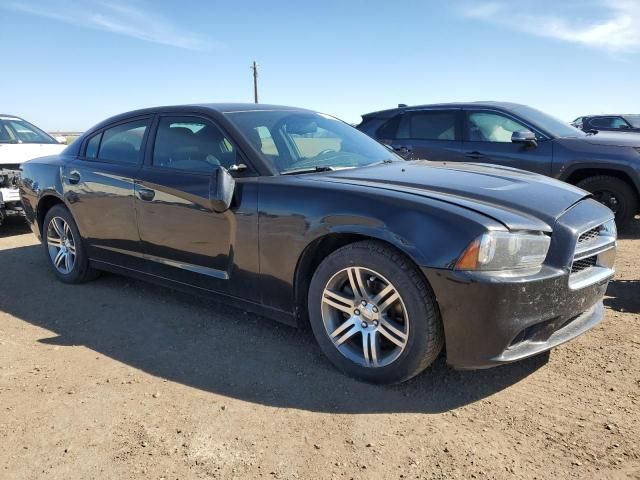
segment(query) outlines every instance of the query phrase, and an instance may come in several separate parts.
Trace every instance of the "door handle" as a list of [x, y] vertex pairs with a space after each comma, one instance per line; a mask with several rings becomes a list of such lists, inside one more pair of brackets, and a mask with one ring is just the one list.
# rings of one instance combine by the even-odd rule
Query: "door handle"
[[80, 173], [76, 170], [74, 170], [69, 173], [67, 179], [70, 185], [71, 184], [75, 185], [79, 183], [81, 179]]
[[138, 187], [137, 190], [137, 194], [140, 199], [144, 201], [152, 201], [155, 195], [155, 191], [150, 189], [142, 188]]
[[471, 151], [473, 152], [469, 152], [465, 153], [465, 156], [469, 158], [476, 159], [484, 158], [486, 156], [480, 152], [476, 151]]

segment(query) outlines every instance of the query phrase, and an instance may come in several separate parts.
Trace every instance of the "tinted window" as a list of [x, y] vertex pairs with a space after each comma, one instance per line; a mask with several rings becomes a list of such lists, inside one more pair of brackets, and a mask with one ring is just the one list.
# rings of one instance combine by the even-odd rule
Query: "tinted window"
[[404, 113], [407, 118], [408, 127], [406, 132], [400, 132], [404, 135], [398, 135], [399, 138], [408, 138], [426, 140], [455, 140], [456, 136], [456, 131], [455, 131], [457, 111], [424, 111], [422, 112], [416, 112]]
[[159, 123], [154, 146], [153, 164], [165, 168], [206, 173], [211, 172], [220, 165], [227, 168], [236, 163], [237, 150], [228, 138], [214, 125], [206, 120], [192, 117], [162, 117]]
[[468, 141], [498, 142], [503, 143], [511, 142], [511, 137], [514, 132], [530, 130], [529, 128], [518, 122], [501, 114], [486, 112], [470, 112], [468, 115], [467, 129], [468, 127]]
[[602, 128], [613, 128], [613, 122], [614, 118], [612, 117], [600, 117], [598, 118], [594, 118], [591, 122], [592, 126]]
[[100, 145], [98, 156], [99, 159], [107, 162], [131, 164], [138, 164], [141, 153], [141, 147], [145, 132], [148, 127], [149, 121], [145, 119], [121, 124], [104, 131]]
[[377, 137], [383, 139], [392, 139], [396, 138], [397, 133], [398, 129], [402, 116], [403, 115], [396, 115], [381, 126], [377, 131]]
[[85, 155], [85, 157], [90, 158], [96, 158], [97, 156], [101, 138], [102, 138], [102, 133], [99, 133], [90, 138], [87, 144]]
[[522, 105], [511, 107], [511, 110], [531, 124], [542, 130], [547, 132], [556, 137], [581, 137], [586, 135], [586, 133], [552, 116], [533, 108]]

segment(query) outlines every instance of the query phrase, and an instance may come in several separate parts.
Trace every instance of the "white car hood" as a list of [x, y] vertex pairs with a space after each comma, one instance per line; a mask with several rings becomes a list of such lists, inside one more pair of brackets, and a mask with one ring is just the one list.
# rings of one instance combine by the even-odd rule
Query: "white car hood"
[[5, 165], [12, 165], [19, 164], [32, 159], [44, 156], [57, 154], [66, 148], [66, 145], [60, 144], [0, 144], [0, 166]]

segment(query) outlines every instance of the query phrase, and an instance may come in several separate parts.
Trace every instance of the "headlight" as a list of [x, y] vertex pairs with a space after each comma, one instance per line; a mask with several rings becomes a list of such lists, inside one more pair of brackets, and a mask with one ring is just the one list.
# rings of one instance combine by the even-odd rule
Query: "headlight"
[[490, 271], [524, 269], [529, 269], [541, 266], [545, 259], [550, 245], [550, 237], [541, 233], [513, 233], [496, 231], [485, 233], [471, 243], [456, 263], [456, 270], [477, 270]]
[[599, 230], [599, 235], [601, 236], [605, 236], [615, 238], [613, 239], [617, 238], [617, 229], [616, 224], [614, 219], [612, 219], [601, 226]]

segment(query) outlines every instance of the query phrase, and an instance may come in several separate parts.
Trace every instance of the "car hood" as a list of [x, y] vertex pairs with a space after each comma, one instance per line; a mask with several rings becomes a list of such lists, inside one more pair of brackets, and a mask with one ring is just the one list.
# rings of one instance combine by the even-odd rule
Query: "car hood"
[[397, 162], [349, 170], [340, 170], [321, 175], [314, 176], [314, 180], [347, 183], [408, 193], [451, 203], [473, 210], [493, 218], [512, 230], [531, 229], [550, 231], [557, 218], [573, 205], [590, 194], [585, 191], [551, 178], [512, 168], [483, 164], [419, 161]]
[[26, 161], [39, 157], [57, 154], [63, 151], [68, 146], [61, 144], [29, 144], [24, 143], [20, 144], [4, 144], [0, 145], [0, 165], [18, 165]]
[[640, 147], [640, 133], [628, 132], [624, 133], [608, 132], [601, 131], [596, 134], [585, 136], [587, 137], [580, 137], [582, 140], [594, 145], [612, 146], [635, 147]]

